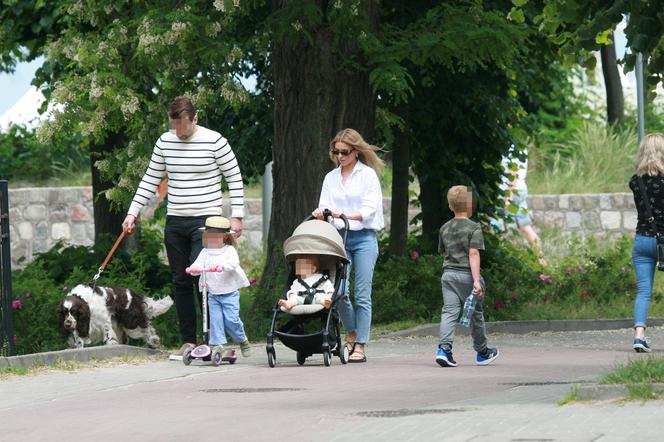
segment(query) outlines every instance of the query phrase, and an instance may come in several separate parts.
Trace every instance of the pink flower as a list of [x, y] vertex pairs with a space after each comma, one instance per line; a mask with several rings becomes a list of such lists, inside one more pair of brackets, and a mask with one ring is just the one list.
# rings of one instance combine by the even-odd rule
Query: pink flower
[[580, 293], [580, 297], [583, 298], [587, 297], [588, 295], [588, 291], [586, 290], [582, 290]]
[[497, 299], [495, 302], [495, 306], [496, 310], [500, 310], [500, 309], [504, 308], [504, 304], [501, 299]]
[[257, 281], [256, 278], [251, 278], [249, 282], [251, 286], [253, 286], [257, 285]]
[[31, 297], [31, 291], [27, 290], [25, 290], [22, 295], [23, 295], [24, 298], [28, 298]]
[[565, 271], [566, 271], [567, 274], [571, 274], [572, 273], [574, 269], [571, 267], [567, 267]]
[[545, 282], [550, 282], [552, 281], [552, 277], [551, 275], [541, 274], [539, 275], [539, 279]]
[[416, 260], [420, 255], [418, 251], [417, 250], [413, 250], [411, 253], [411, 258], [414, 260]]
[[63, 286], [62, 292], [63, 291], [65, 293], [67, 293], [69, 291], [69, 287], [67, 286]]
[[543, 301], [546, 302], [550, 299], [549, 298], [547, 294], [546, 293], [543, 297]]
[[12, 301], [12, 306], [14, 310], [19, 310], [23, 308], [23, 305], [21, 301], [17, 299]]
[[584, 267], [582, 266], [578, 266], [577, 270], [579, 274], [580, 273], [583, 273], [584, 271]]
[[15, 346], [17, 342], [17, 338], [16, 335], [13, 335], [12, 341], [13, 339], [13, 343]]

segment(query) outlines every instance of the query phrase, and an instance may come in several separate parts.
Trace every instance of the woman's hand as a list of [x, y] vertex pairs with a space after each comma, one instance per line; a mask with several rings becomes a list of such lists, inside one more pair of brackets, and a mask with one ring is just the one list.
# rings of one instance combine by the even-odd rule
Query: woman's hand
[[340, 218], [343, 213], [344, 212], [340, 209], [330, 209], [330, 211], [333, 217], [336, 218]]
[[317, 208], [312, 212], [312, 216], [316, 218], [322, 220], [323, 218], [323, 210], [319, 208]]

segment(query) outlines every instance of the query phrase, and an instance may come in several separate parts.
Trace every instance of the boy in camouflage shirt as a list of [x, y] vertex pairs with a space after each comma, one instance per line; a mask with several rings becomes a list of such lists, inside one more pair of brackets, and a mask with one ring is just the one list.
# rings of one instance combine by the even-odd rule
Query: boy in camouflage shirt
[[443, 298], [440, 327], [440, 341], [436, 356], [436, 362], [443, 367], [453, 367], [458, 365], [453, 358], [452, 349], [456, 325], [466, 299], [472, 291], [479, 297], [471, 322], [471, 332], [474, 349], [477, 353], [476, 360], [477, 365], [487, 365], [499, 356], [498, 348], [488, 348], [483, 315], [484, 281], [480, 274], [480, 250], [484, 250], [484, 242], [480, 225], [468, 219], [473, 214], [472, 193], [466, 186], [453, 186], [447, 193], [449, 207], [454, 213], [454, 218], [443, 225], [439, 233], [439, 251], [444, 257], [443, 271], [441, 279]]

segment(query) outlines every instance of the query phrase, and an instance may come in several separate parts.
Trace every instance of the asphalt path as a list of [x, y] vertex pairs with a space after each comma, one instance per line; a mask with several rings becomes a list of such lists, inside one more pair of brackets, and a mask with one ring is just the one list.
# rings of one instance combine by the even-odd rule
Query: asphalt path
[[[664, 440], [658, 429], [664, 415], [663, 401], [636, 403], [594, 402], [560, 406], [555, 404], [575, 386], [593, 382], [599, 375], [637, 356], [630, 348], [630, 330], [594, 332], [536, 333], [524, 335], [490, 335], [490, 345], [499, 347], [501, 355], [491, 366], [476, 366], [469, 337], [458, 336], [453, 351], [459, 367], [443, 369], [434, 363], [436, 337], [378, 337], [367, 348], [368, 363], [342, 365], [335, 356], [330, 367], [324, 367], [322, 356], [316, 354], [299, 367], [294, 352], [278, 344], [276, 368], [269, 368], [263, 344], [255, 344], [251, 358], [239, 358], [235, 365], [184, 364], [163, 359], [85, 367], [70, 371], [51, 371], [0, 380], [0, 439], [10, 441], [90, 440], [95, 441], [139, 440], [143, 441], [274, 440], [374, 440], [553, 441]], [[664, 355], [664, 328], [649, 329], [655, 354]]]

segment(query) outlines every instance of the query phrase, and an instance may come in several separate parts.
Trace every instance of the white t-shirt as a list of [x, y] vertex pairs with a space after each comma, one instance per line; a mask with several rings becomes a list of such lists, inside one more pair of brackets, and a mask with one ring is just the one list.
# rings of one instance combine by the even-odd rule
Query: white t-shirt
[[240, 266], [239, 257], [235, 248], [229, 245], [225, 245], [220, 248], [203, 248], [202, 250], [192, 265], [201, 268], [215, 268], [220, 265], [224, 271], [218, 272], [209, 272], [205, 275], [208, 288], [208, 293], [217, 295], [231, 293], [239, 289], [250, 285], [244, 270]]
[[[379, 230], [384, 227], [382, 191], [378, 177], [374, 170], [360, 161], [357, 161], [353, 170], [344, 183], [342, 181], [341, 166], [337, 167], [326, 175], [323, 183], [319, 203], [319, 209], [339, 209], [346, 213], [359, 212], [362, 216], [362, 220], [348, 220], [350, 230], [359, 230], [366, 229]], [[342, 229], [344, 225], [342, 220], [336, 218], [334, 222], [337, 229]]]
[[[523, 151], [526, 158], [525, 160], [521, 160], [513, 155], [512, 149], [510, 153], [502, 158], [501, 164], [503, 169], [508, 176], [504, 176], [500, 186], [502, 190], [508, 189], [511, 181], [513, 183], [513, 187], [517, 190], [522, 190], [527, 189], [526, 180], [528, 164], [527, 159], [527, 150]], [[515, 170], [509, 165], [511, 164], [516, 165], [517, 169]]]

